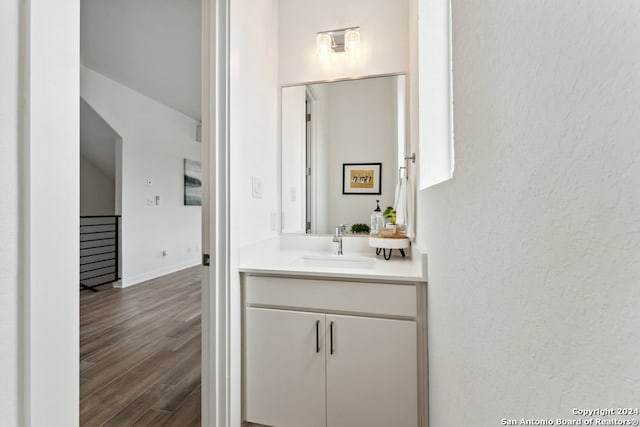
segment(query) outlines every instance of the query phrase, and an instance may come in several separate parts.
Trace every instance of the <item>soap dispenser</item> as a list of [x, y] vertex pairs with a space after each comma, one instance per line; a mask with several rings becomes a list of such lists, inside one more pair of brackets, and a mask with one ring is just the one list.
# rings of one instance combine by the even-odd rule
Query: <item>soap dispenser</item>
[[373, 213], [371, 214], [370, 231], [371, 236], [377, 236], [380, 234], [381, 230], [384, 226], [384, 217], [382, 213], [381, 209], [379, 205], [379, 200], [376, 200], [377, 206]]

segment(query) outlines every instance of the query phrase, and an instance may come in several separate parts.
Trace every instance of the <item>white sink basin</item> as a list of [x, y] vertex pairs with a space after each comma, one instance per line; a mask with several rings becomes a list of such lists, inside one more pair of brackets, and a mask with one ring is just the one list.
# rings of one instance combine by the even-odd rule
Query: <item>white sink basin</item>
[[372, 269], [374, 266], [374, 260], [370, 258], [362, 257], [327, 255], [325, 256], [304, 256], [296, 260], [295, 264], [300, 266], [309, 267], [334, 268], [361, 269]]

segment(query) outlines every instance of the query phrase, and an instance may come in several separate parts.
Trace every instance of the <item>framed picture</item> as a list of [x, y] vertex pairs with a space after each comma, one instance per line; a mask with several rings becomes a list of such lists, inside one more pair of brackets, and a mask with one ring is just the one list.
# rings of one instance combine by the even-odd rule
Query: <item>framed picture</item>
[[381, 195], [381, 175], [382, 163], [343, 163], [343, 194], [358, 194]]
[[201, 163], [197, 161], [186, 159], [184, 159], [184, 206], [201, 206], [202, 202], [202, 170]]

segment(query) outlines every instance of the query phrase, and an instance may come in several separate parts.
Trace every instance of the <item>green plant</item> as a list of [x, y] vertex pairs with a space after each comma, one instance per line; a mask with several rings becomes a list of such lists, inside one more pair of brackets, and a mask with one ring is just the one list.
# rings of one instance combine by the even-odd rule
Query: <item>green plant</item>
[[396, 223], [396, 212], [394, 208], [390, 206], [389, 206], [383, 211], [383, 216], [389, 220], [391, 224], [395, 225]]
[[351, 232], [355, 234], [365, 233], [369, 233], [370, 232], [370, 228], [368, 225], [364, 224], [353, 224], [351, 227]]

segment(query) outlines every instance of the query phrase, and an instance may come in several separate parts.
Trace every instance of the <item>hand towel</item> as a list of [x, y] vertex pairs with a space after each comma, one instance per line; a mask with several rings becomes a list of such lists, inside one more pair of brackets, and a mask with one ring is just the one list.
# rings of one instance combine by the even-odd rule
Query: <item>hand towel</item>
[[413, 187], [410, 179], [406, 176], [400, 178], [396, 187], [395, 202], [394, 208], [396, 212], [396, 223], [401, 224], [405, 226], [405, 233], [407, 237], [414, 238], [414, 232], [413, 216], [414, 208], [414, 200]]

